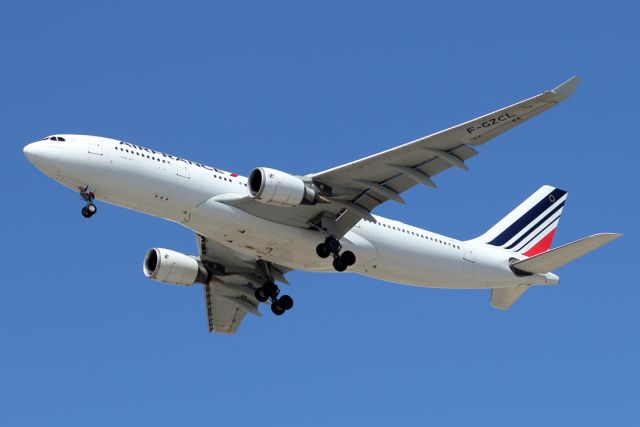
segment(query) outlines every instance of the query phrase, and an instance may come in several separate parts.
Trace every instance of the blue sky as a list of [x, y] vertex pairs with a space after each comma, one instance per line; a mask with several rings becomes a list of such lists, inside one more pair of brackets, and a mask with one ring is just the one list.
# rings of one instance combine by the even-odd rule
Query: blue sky
[[[4, 199], [1, 214], [3, 275], [0, 298], [0, 424], [16, 426], [195, 425], [426, 425], [629, 425], [638, 424], [638, 300], [640, 296], [634, 257], [638, 236], [637, 180], [638, 10], [634, 3], [534, 2], [386, 2], [54, 2], [4, 1], [0, 6], [1, 116]], [[267, 166], [302, 174], [317, 171], [397, 145], [549, 89], [576, 73], [585, 79], [572, 99], [483, 146], [467, 172], [452, 170], [438, 177], [439, 189], [415, 188], [406, 194], [407, 205], [387, 204], [375, 212], [465, 240], [481, 233], [544, 183], [570, 191], [555, 246], [601, 230], [623, 232], [625, 237], [557, 271], [562, 278], [559, 287], [531, 290], [506, 314], [489, 308], [487, 291], [449, 291], [397, 286], [354, 275], [290, 273], [296, 308], [282, 317], [247, 318], [236, 337], [208, 335], [201, 289], [167, 286], [144, 278], [140, 267], [147, 248], [161, 246], [192, 254], [196, 249], [191, 232], [174, 224], [101, 203], [99, 215], [88, 221], [80, 216], [81, 200], [34, 169], [21, 154], [24, 144], [56, 132], [95, 134], [123, 139], [246, 175], [255, 166]]]

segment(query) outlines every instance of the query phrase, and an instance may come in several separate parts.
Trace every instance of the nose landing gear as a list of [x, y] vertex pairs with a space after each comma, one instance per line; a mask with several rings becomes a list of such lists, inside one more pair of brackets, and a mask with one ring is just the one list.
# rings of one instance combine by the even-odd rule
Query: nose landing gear
[[326, 258], [330, 255], [334, 257], [333, 264], [334, 269], [339, 272], [345, 271], [349, 267], [356, 263], [356, 256], [350, 251], [346, 251], [340, 254], [342, 247], [338, 240], [332, 236], [328, 236], [323, 243], [317, 244], [316, 251], [317, 255], [322, 258]]
[[95, 198], [93, 187], [89, 186], [84, 187], [80, 189], [80, 195], [82, 199], [88, 203], [81, 210], [83, 217], [88, 218], [92, 217], [97, 211], [97, 208], [93, 201]]

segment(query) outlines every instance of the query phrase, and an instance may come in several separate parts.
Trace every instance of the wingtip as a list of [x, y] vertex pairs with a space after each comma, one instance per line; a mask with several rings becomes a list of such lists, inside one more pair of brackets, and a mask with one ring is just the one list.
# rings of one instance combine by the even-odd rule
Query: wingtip
[[581, 81], [581, 78], [578, 76], [573, 76], [568, 80], [553, 89], [552, 92], [562, 96], [563, 99], [571, 96]]
[[598, 233], [594, 235], [602, 239], [607, 242], [607, 243], [617, 239], [623, 236], [623, 234], [619, 233], [605, 232], [601, 232], [603, 233]]

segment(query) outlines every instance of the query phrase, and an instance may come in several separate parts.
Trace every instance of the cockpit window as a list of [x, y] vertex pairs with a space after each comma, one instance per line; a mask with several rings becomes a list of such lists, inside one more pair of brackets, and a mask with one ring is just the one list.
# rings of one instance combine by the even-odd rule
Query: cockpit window
[[58, 139], [58, 141], [65, 141], [65, 138], [61, 137], [57, 137]]
[[43, 140], [47, 140], [60, 141], [64, 142], [65, 140], [65, 138], [56, 136], [49, 136], [42, 139]]

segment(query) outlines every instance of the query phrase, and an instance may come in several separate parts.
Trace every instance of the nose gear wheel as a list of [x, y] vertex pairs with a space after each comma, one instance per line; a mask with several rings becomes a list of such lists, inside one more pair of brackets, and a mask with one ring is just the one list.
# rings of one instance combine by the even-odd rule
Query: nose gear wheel
[[80, 193], [81, 199], [87, 202], [87, 203], [81, 210], [83, 217], [88, 218], [92, 217], [97, 212], [97, 208], [93, 201], [95, 198], [94, 189], [90, 186], [80, 187]]

